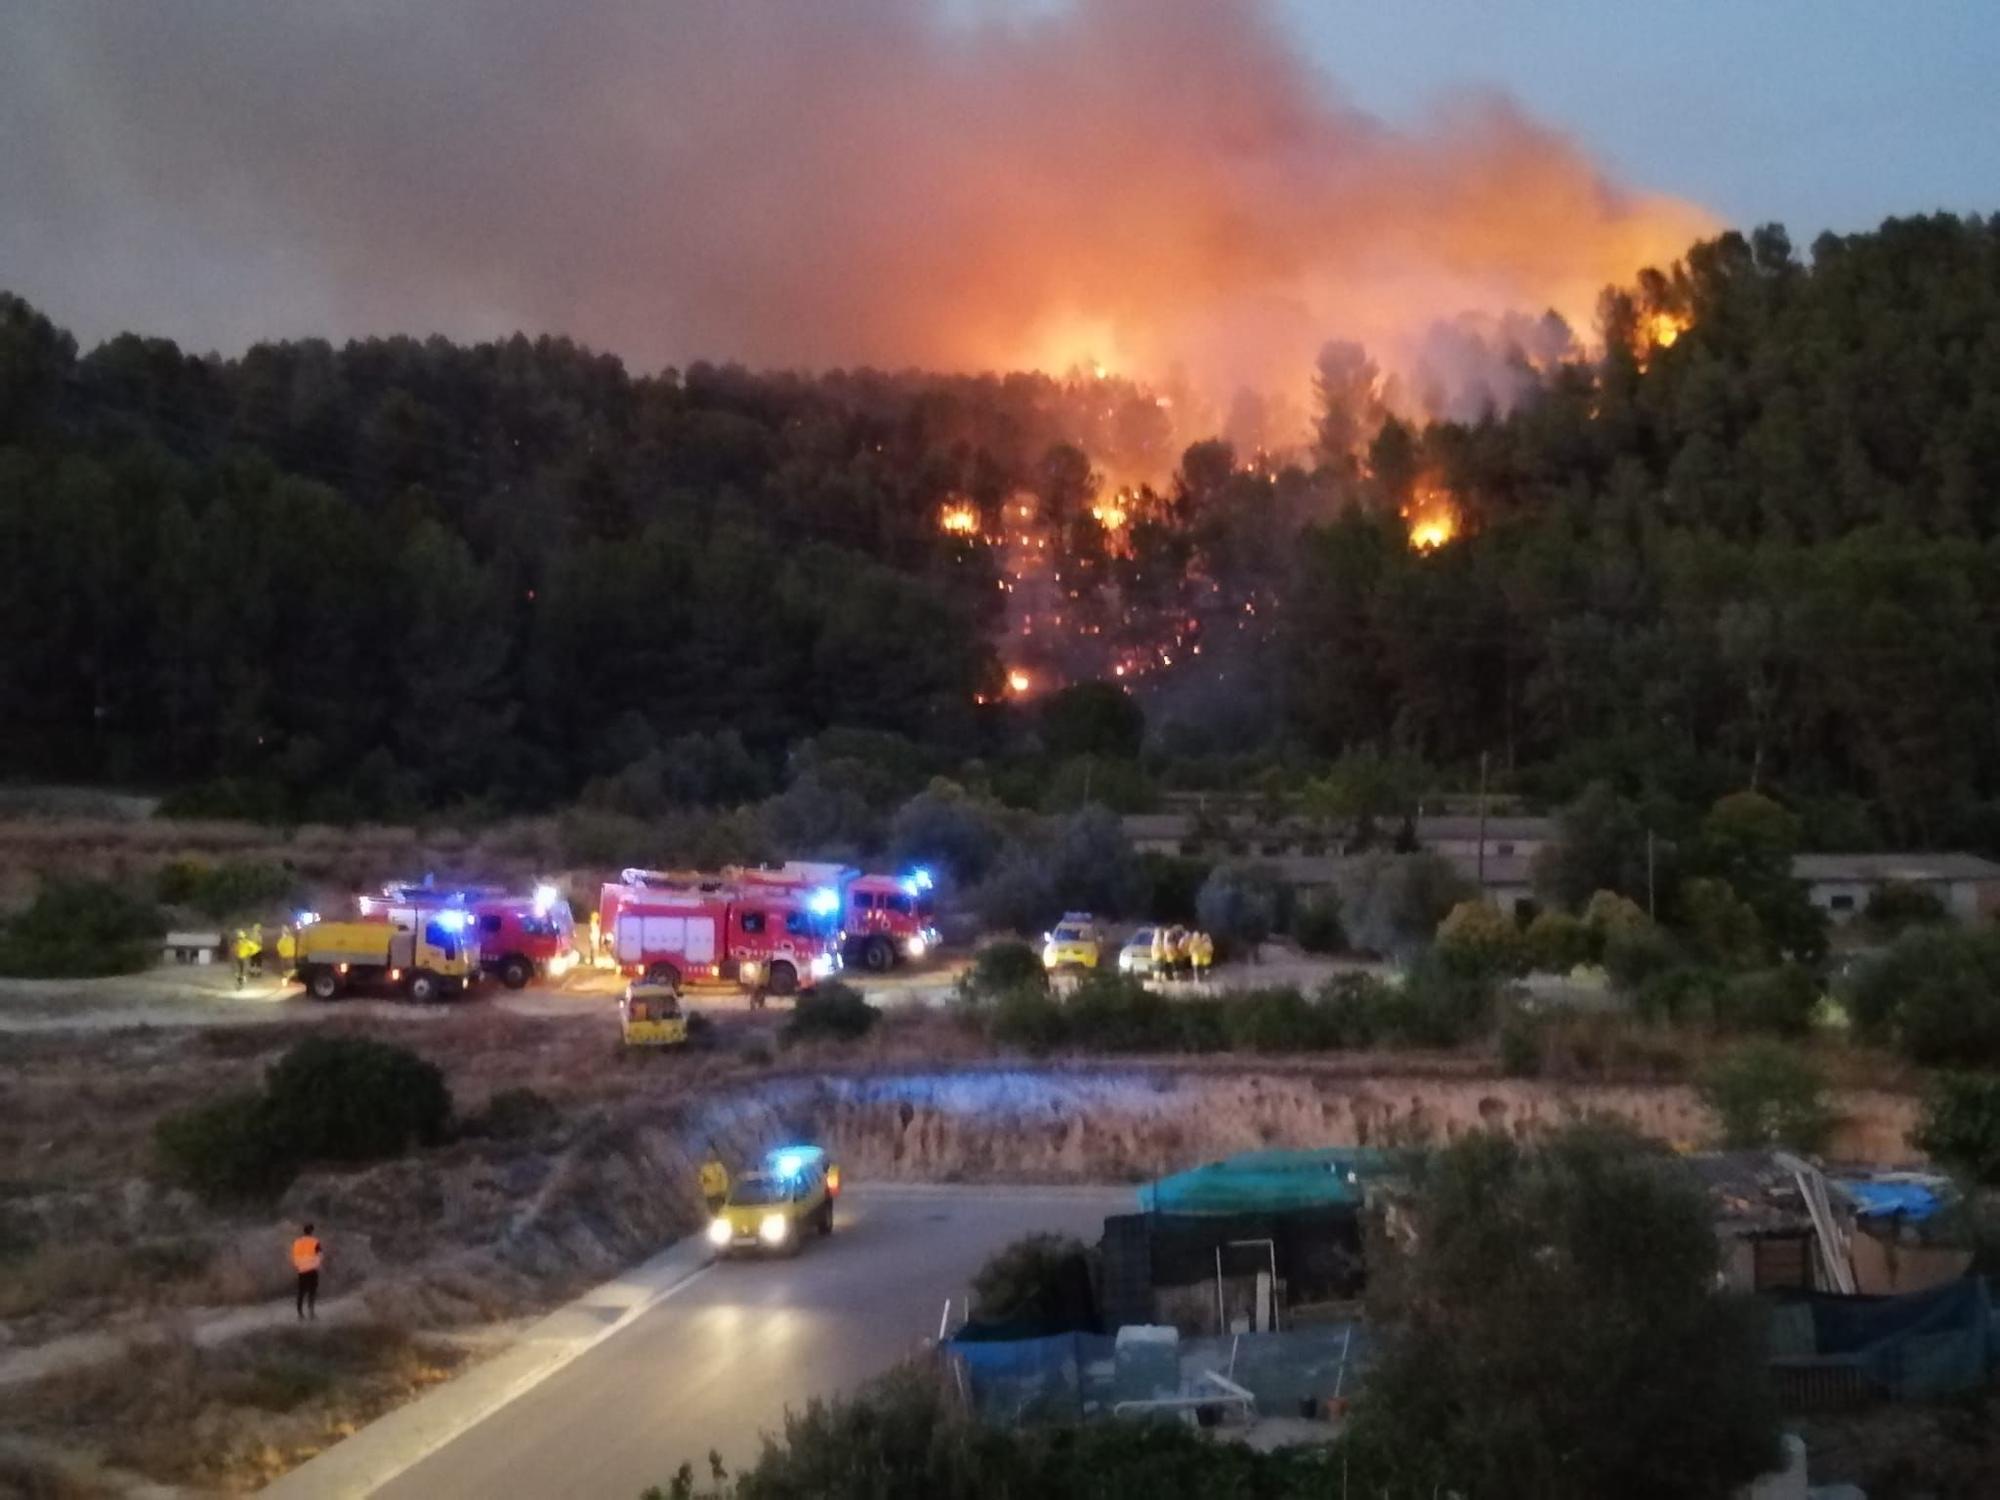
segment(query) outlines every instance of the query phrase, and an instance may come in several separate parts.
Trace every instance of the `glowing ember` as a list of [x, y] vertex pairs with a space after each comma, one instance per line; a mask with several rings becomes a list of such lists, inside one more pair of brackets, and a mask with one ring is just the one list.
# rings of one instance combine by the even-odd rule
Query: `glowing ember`
[[1128, 491], [1120, 490], [1111, 498], [1095, 502], [1091, 509], [1092, 516], [1107, 530], [1115, 531], [1124, 527], [1130, 517], [1127, 507]]
[[1671, 347], [1692, 324], [1692, 319], [1684, 314], [1662, 310], [1641, 315], [1635, 331], [1636, 346], [1634, 353], [1641, 368], [1645, 366], [1649, 357], [1654, 351]]
[[1453, 540], [1460, 531], [1460, 519], [1457, 505], [1449, 490], [1434, 481], [1419, 480], [1408, 503], [1402, 508], [1401, 515], [1407, 524], [1409, 544], [1418, 551], [1431, 551]]
[[1023, 696], [1030, 692], [1033, 684], [1030, 676], [1027, 672], [1018, 669], [1008, 672], [1007, 685], [1009, 692], [1017, 696]]
[[947, 534], [970, 537], [980, 533], [980, 518], [976, 507], [969, 503], [954, 503], [945, 505], [940, 517], [940, 529]]

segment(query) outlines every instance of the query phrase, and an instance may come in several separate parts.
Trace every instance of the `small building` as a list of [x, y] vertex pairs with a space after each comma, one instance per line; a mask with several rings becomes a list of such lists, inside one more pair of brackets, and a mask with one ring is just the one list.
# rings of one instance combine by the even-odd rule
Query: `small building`
[[1948, 914], [1963, 922], [1982, 920], [2000, 910], [2000, 864], [1963, 852], [1894, 852], [1886, 853], [1821, 853], [1797, 855], [1793, 861], [1793, 875], [1806, 885], [1810, 900], [1836, 923], [1851, 921], [1865, 910], [1871, 896], [1891, 885], [1907, 886], [1933, 894]]
[[222, 947], [222, 934], [218, 931], [170, 931], [165, 935], [162, 958], [164, 963], [188, 965], [206, 965], [214, 962]]

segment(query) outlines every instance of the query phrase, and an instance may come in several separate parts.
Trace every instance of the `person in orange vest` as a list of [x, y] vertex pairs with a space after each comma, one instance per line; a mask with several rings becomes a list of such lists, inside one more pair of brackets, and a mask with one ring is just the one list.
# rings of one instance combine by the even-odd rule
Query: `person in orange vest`
[[296, 1306], [299, 1320], [316, 1319], [316, 1301], [321, 1268], [324, 1255], [322, 1243], [314, 1234], [314, 1225], [307, 1221], [291, 1247], [291, 1260], [297, 1276]]

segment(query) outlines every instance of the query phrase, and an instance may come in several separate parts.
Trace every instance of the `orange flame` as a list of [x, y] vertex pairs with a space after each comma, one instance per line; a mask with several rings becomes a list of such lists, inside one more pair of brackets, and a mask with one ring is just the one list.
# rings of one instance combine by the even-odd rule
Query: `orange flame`
[[1010, 694], [1017, 696], [1025, 696], [1032, 690], [1033, 681], [1029, 673], [1020, 669], [1014, 669], [1007, 674], [1007, 688]]
[[1411, 499], [1402, 507], [1400, 514], [1407, 524], [1409, 544], [1418, 551], [1432, 551], [1450, 542], [1461, 532], [1461, 522], [1458, 504], [1449, 489], [1434, 480], [1420, 478], [1413, 489]]
[[947, 503], [940, 514], [940, 529], [947, 534], [968, 537], [977, 536], [981, 529], [979, 513], [976, 507], [968, 502]]

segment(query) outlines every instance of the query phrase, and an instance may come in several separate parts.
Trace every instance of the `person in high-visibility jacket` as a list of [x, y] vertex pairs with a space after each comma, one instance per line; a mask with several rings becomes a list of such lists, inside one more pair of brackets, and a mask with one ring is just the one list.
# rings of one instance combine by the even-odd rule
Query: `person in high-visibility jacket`
[[1214, 948], [1212, 939], [1205, 931], [1197, 930], [1189, 937], [1189, 952], [1194, 977], [1198, 981], [1206, 981], [1213, 962]]
[[301, 1234], [292, 1242], [290, 1257], [297, 1278], [296, 1301], [297, 1316], [301, 1320], [316, 1319], [316, 1300], [324, 1252], [322, 1243], [316, 1236], [312, 1222], [303, 1223]]
[[709, 1151], [699, 1170], [699, 1181], [700, 1189], [711, 1214], [717, 1212], [727, 1200], [730, 1183], [729, 1174], [712, 1144]]
[[282, 975], [288, 976], [294, 972], [297, 950], [297, 938], [292, 928], [287, 924], [280, 929], [275, 945], [277, 957]]
[[1152, 974], [1157, 978], [1170, 978], [1171, 947], [1168, 930], [1165, 926], [1155, 926], [1152, 935]]
[[266, 937], [262, 922], [254, 923], [250, 932], [252, 948], [250, 963], [251, 974], [262, 978], [264, 966]]
[[248, 932], [243, 929], [237, 929], [234, 935], [232, 949], [236, 972], [236, 984], [239, 989], [243, 987], [252, 957], [257, 950], [258, 945], [253, 942]]
[[1185, 928], [1177, 925], [1170, 930], [1168, 938], [1169, 950], [1169, 972], [1175, 979], [1185, 977], [1189, 970], [1188, 934]]

